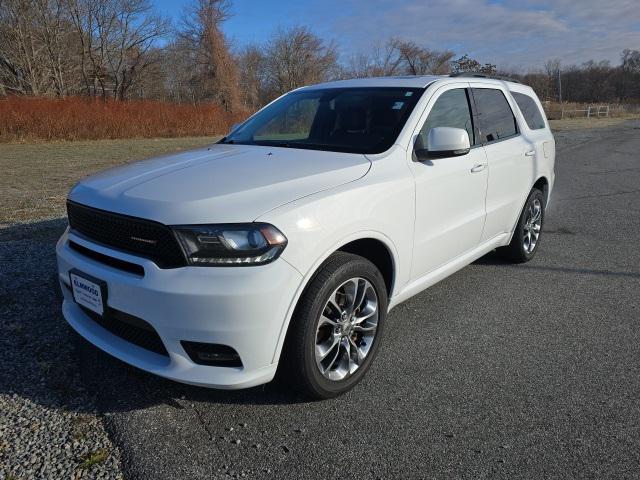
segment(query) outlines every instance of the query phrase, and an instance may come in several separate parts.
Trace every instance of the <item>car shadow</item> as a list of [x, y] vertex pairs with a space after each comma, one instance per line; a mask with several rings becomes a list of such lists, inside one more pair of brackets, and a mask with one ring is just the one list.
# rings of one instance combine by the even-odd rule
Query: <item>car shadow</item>
[[[630, 271], [616, 271], [604, 269], [597, 269], [581, 268], [566, 266], [537, 265], [534, 261], [524, 264], [515, 264], [504, 259], [494, 250], [473, 262], [473, 265], [488, 266], [502, 266], [512, 268], [523, 268], [537, 271], [562, 273], [571, 274], [580, 274], [600, 276], [613, 277], [640, 278], [640, 272]], [[554, 232], [546, 232], [549, 233], [556, 233]]]
[[139, 370], [114, 358], [95, 347], [78, 335], [66, 322], [61, 313], [61, 295], [57, 277], [55, 243], [68, 224], [65, 217], [34, 222], [15, 224], [0, 228], [0, 347], [3, 352], [3, 361], [0, 367], [0, 394], [17, 395], [42, 405], [54, 408], [65, 408], [81, 412], [97, 410], [103, 413], [143, 409], [158, 404], [180, 406], [179, 399], [223, 404], [259, 404], [266, 405], [300, 403], [309, 401], [294, 393], [294, 389], [284, 383], [267, 385], [239, 391], [223, 391], [176, 383]]

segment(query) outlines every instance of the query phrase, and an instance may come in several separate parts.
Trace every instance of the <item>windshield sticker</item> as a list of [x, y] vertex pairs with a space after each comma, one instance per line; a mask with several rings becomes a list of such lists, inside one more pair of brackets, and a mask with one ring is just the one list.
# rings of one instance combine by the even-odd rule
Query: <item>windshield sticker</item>
[[392, 107], [393, 110], [399, 110], [403, 107], [404, 103], [405, 102], [398, 101], [394, 103]]

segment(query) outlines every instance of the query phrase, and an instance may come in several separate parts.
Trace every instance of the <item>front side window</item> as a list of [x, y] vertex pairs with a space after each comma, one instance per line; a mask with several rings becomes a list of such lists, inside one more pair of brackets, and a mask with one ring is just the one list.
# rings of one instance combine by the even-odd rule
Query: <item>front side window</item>
[[239, 128], [223, 139], [221, 143], [271, 146], [357, 153], [381, 153], [390, 148], [397, 138], [424, 89], [412, 88], [339, 88], [304, 90], [290, 93], [260, 111]]
[[533, 130], [545, 128], [545, 124], [544, 119], [538, 107], [533, 98], [525, 94], [515, 92], [511, 92], [529, 128]]
[[467, 131], [471, 144], [474, 145], [474, 135], [473, 124], [467, 94], [464, 88], [449, 90], [440, 95], [434, 104], [419, 134], [423, 146], [426, 146], [429, 132], [433, 127], [450, 127], [463, 129]]
[[491, 142], [512, 136], [518, 133], [516, 121], [512, 111], [502, 91], [496, 89], [482, 88], [473, 88], [473, 94], [480, 121], [480, 134], [482, 143]]

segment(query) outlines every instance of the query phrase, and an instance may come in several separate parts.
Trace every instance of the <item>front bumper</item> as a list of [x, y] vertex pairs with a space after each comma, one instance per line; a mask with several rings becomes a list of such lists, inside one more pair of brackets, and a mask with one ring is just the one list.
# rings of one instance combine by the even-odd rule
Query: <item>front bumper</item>
[[[302, 278], [299, 272], [281, 258], [267, 265], [248, 267], [187, 267], [161, 270], [151, 261], [97, 245], [68, 231], [60, 239], [56, 248], [60, 281], [64, 297], [62, 310], [66, 320], [83, 337], [106, 352], [130, 364], [147, 371], [180, 382], [217, 388], [230, 389], [246, 388], [268, 382], [275, 376], [277, 363], [274, 359], [280, 334]], [[107, 303], [110, 307], [142, 319], [147, 322], [156, 330], [168, 353], [168, 357], [137, 346], [111, 333], [92, 320], [73, 300], [69, 287], [69, 270], [73, 268], [106, 282], [108, 291]], [[180, 344], [181, 340], [227, 345], [235, 349], [241, 358], [242, 367], [219, 367], [200, 365], [193, 362]], [[69, 239], [82, 246], [117, 259], [141, 265], [145, 272], [143, 277], [106, 265], [69, 248]]]

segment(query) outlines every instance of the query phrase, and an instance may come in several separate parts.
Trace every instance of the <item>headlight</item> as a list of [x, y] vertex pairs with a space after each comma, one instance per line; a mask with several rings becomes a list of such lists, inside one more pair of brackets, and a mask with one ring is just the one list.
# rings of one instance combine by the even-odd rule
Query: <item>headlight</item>
[[208, 225], [178, 226], [172, 227], [184, 251], [188, 264], [200, 266], [226, 266], [259, 265], [268, 263], [276, 259], [284, 249], [287, 243], [286, 237], [274, 226], [263, 223], [250, 223], [248, 224], [230, 224]]

